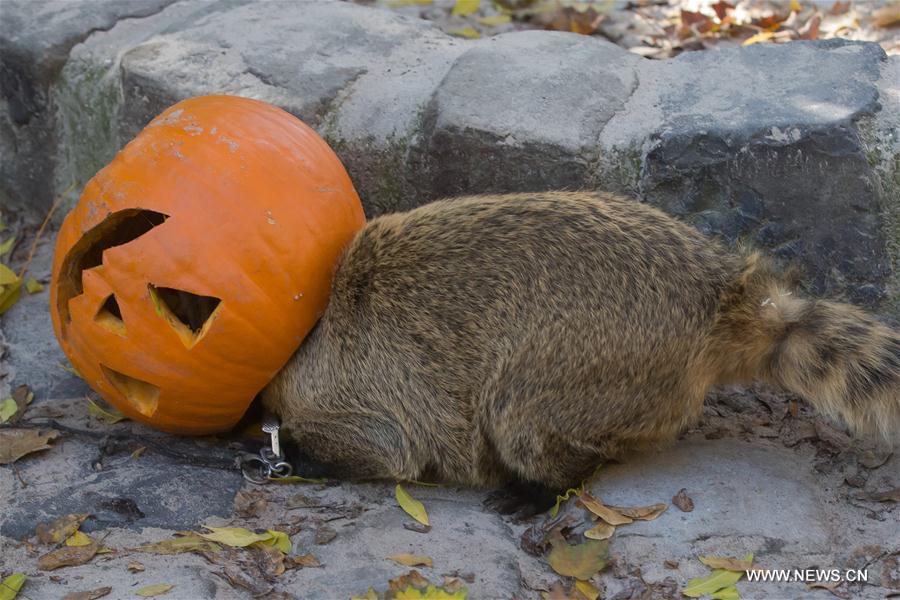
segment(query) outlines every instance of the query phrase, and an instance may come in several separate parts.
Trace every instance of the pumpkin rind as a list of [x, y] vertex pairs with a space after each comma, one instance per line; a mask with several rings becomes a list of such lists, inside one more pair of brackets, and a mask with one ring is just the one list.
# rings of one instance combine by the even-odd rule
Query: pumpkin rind
[[[337, 156], [313, 130], [285, 111], [256, 100], [227, 96], [204, 96], [178, 102], [155, 119], [86, 185], [77, 205], [66, 218], [57, 238], [50, 301], [54, 330], [66, 355], [90, 386], [129, 417], [173, 433], [200, 434], [227, 430], [239, 420], [251, 401], [285, 363], [316, 322], [327, 304], [333, 271], [344, 247], [364, 224], [364, 214], [356, 192]], [[155, 215], [134, 239], [102, 250], [102, 265], [78, 272], [82, 259], [69, 254], [85, 233], [94, 237], [111, 214], [115, 223]], [[171, 288], [220, 301], [199, 332], [181, 329], [158, 299], [157, 288]], [[122, 319], [102, 309], [111, 295]], [[78, 275], [84, 290], [77, 294]]]

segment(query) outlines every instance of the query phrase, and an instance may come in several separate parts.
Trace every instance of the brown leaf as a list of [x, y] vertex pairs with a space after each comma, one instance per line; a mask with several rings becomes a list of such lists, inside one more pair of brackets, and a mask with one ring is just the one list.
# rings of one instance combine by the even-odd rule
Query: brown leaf
[[38, 524], [36, 528], [36, 535], [40, 543], [47, 544], [58, 544], [72, 535], [89, 515], [87, 514], [70, 514], [58, 518], [51, 522]]
[[422, 524], [417, 522], [404, 522], [403, 527], [408, 530], [413, 531], [417, 533], [427, 533], [431, 531], [431, 526]]
[[719, 1], [711, 6], [720, 21], [724, 20], [728, 14], [729, 10], [733, 10], [735, 7], [731, 4], [727, 2], [723, 1]]
[[609, 524], [603, 521], [602, 521], [594, 527], [584, 532], [584, 536], [590, 539], [601, 540], [609, 539], [615, 533], [615, 526]]
[[256, 557], [256, 563], [263, 575], [270, 580], [281, 575], [285, 572], [285, 566], [284, 562], [285, 556], [281, 551], [272, 546], [265, 545], [254, 547], [253, 551]]
[[598, 517], [611, 525], [620, 525], [632, 523], [633, 519], [605, 505], [598, 499], [587, 492], [583, 492], [579, 497], [581, 504], [591, 512]]
[[50, 552], [40, 557], [38, 564], [39, 569], [44, 570], [53, 570], [67, 566], [75, 566], [85, 564], [91, 560], [96, 554], [99, 549], [99, 545], [96, 541], [92, 541], [91, 543], [85, 546], [66, 546]]
[[876, 10], [872, 14], [872, 23], [877, 27], [886, 28], [900, 23], [900, 4], [892, 3]]
[[551, 587], [548, 592], [543, 592], [541, 595], [544, 600], [582, 600], [576, 593], [574, 586], [569, 590], [566, 589], [562, 581], [556, 581]]
[[93, 590], [67, 593], [61, 600], [95, 600], [111, 593], [112, 588], [108, 586]]
[[312, 554], [301, 555], [293, 556], [291, 559], [295, 565], [300, 567], [307, 568], [312, 568], [321, 567], [322, 565], [318, 559]]
[[232, 548], [223, 548], [221, 552], [215, 553], [201, 553], [205, 558], [214, 564], [222, 565], [224, 568], [218, 574], [226, 579], [232, 587], [237, 587], [246, 589], [255, 597], [267, 595], [273, 590], [272, 584], [266, 581], [264, 575], [256, 561], [246, 559], [243, 555], [243, 551]]
[[9, 464], [28, 454], [38, 451], [51, 448], [48, 442], [58, 437], [60, 432], [51, 429], [42, 432], [36, 429], [12, 429], [0, 429], [0, 465]]
[[141, 572], [145, 570], [145, 568], [143, 564], [137, 561], [130, 561], [126, 567], [131, 573], [137, 572]]
[[665, 568], [670, 569], [678, 569], [679, 567], [679, 562], [674, 560], [670, 560], [666, 559], [668, 560], [664, 560], [663, 564]]
[[682, 488], [672, 499], [672, 503], [683, 512], [692, 512], [694, 509], [694, 501], [686, 494], [686, 489]]
[[387, 559], [391, 560], [401, 565], [410, 567], [421, 566], [433, 567], [433, 562], [430, 557], [401, 553], [388, 556]]
[[866, 496], [866, 499], [877, 502], [900, 502], [900, 487], [881, 492], [871, 493]]
[[410, 587], [417, 588], [426, 588], [430, 583], [427, 579], [420, 574], [417, 570], [412, 570], [406, 574], [388, 581], [388, 594], [393, 595]]
[[832, 6], [830, 10], [829, 9], [829, 14], [834, 15], [840, 15], [845, 13], [849, 9], [851, 4], [851, 0], [847, 0], [844, 2], [837, 0]]
[[234, 499], [234, 508], [236, 513], [241, 517], [248, 518], [257, 516], [266, 508], [268, 503], [266, 493], [261, 490], [253, 489], [251, 490], [242, 490], [237, 492]]
[[643, 520], [647, 521], [654, 520], [666, 511], [668, 507], [665, 503], [659, 503], [650, 506], [640, 507], [620, 507], [612, 506], [606, 507], [630, 518], [636, 520]]
[[327, 525], [322, 525], [316, 529], [314, 540], [317, 545], [324, 545], [334, 540], [338, 533], [331, 527]]
[[608, 542], [589, 539], [582, 543], [575, 545], [570, 545], [557, 531], [551, 537], [552, 550], [548, 556], [548, 562], [555, 572], [561, 575], [574, 577], [584, 580], [589, 579], [607, 565], [608, 551]]

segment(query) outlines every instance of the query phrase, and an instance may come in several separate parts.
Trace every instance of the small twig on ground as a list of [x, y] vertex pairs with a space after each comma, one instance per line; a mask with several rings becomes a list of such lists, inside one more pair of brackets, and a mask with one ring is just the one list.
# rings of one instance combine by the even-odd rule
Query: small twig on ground
[[45, 229], [53, 215], [58, 208], [64, 198], [75, 189], [77, 182], [73, 181], [61, 194], [57, 196], [47, 213], [36, 234], [29, 250], [27, 257], [18, 274], [19, 279], [22, 279], [28, 268], [34, 256], [37, 245]]
[[17, 468], [13, 462], [9, 465], [11, 466], [14, 473], [20, 482], [23, 488], [27, 488], [28, 484], [25, 481], [21, 475], [20, 471]]

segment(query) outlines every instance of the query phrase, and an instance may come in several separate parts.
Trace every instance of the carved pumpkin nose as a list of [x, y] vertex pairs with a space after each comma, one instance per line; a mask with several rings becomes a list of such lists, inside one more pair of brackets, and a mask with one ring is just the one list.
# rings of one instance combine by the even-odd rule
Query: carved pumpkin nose
[[262, 102], [231, 96], [204, 96], [181, 101], [155, 119], [86, 185], [80, 200], [64, 222], [57, 240], [51, 291], [51, 311], [55, 332], [66, 355], [93, 389], [128, 416], [169, 432], [199, 434], [226, 430], [240, 419], [250, 402], [283, 365], [305, 337], [327, 305], [332, 274], [342, 250], [365, 222], [359, 198], [337, 156], [313, 130], [283, 110]]

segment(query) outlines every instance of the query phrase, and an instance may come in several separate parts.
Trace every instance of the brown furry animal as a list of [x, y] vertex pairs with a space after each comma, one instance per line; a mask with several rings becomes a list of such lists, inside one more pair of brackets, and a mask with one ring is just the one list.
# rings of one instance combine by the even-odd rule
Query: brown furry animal
[[435, 479], [475, 486], [510, 485], [542, 497], [582, 479], [601, 461], [638, 445], [672, 439], [699, 417], [706, 392], [717, 383], [765, 380], [797, 393], [827, 415], [841, 418], [856, 430], [895, 439], [900, 429], [900, 335], [852, 306], [798, 297], [771, 263], [755, 253], [737, 254], [651, 206], [605, 194], [559, 192], [461, 198], [436, 202], [405, 213], [374, 218], [352, 242], [337, 269], [330, 303], [318, 324], [263, 395], [264, 403], [282, 417], [284, 430], [301, 447], [301, 473], [323, 472], [341, 478]]

